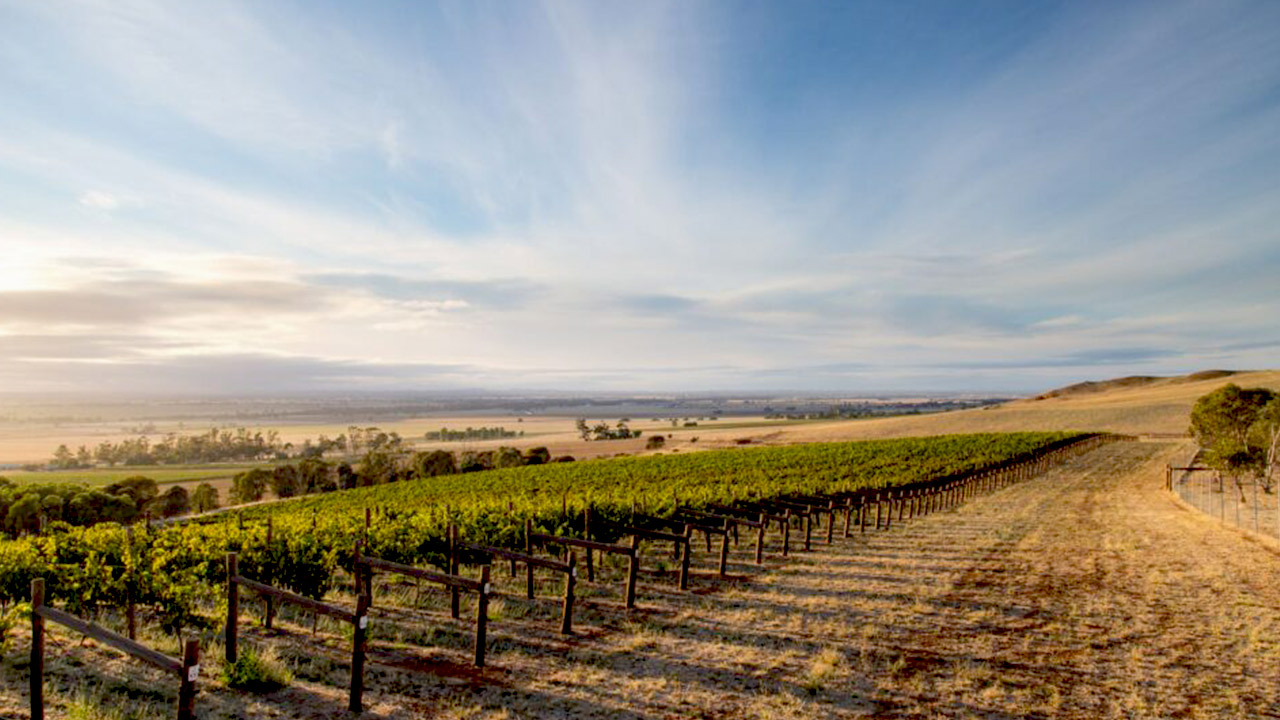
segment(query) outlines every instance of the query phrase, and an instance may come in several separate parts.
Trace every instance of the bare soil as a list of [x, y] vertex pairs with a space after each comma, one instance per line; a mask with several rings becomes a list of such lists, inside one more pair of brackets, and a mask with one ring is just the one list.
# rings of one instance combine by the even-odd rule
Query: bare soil
[[[668, 571], [670, 547], [648, 547], [638, 610], [628, 614], [619, 605], [620, 566], [609, 566], [600, 585], [588, 586], [576, 637], [556, 634], [550, 578], [539, 601], [505, 598], [494, 608], [488, 669], [471, 669], [468, 622], [448, 620], [441, 594], [414, 608], [412, 587], [387, 585], [374, 626], [364, 717], [601, 718], [1243, 718], [1280, 717], [1280, 556], [1275, 545], [1226, 529], [1162, 492], [1162, 463], [1187, 453], [1182, 442], [1132, 442], [1109, 445], [1040, 477], [939, 514], [781, 559], [773, 546], [764, 568], [751, 565], [748, 538], [734, 553], [729, 578], [717, 579], [704, 552], [692, 593], [677, 593]], [[207, 658], [197, 705], [200, 717], [344, 717], [348, 645], [340, 628], [323, 623], [313, 637], [308, 616], [285, 614], [281, 632], [268, 633], [247, 620], [242, 642], [275, 649], [297, 676], [290, 687], [263, 697], [244, 696], [217, 683], [216, 647]], [[130, 707], [143, 716], [167, 717], [176, 688], [150, 672], [62, 631], [60, 644], [51, 647], [49, 694], [63, 713], [77, 697]], [[19, 630], [0, 664], [0, 717], [23, 717], [27, 637]], [[521, 585], [498, 571], [499, 587], [515, 593]]]

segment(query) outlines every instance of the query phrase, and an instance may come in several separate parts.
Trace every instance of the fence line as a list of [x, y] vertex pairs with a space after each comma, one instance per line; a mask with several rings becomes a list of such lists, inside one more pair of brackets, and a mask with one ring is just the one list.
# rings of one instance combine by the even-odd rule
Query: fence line
[[45, 583], [43, 578], [35, 578], [31, 582], [32, 632], [29, 681], [30, 687], [30, 716], [32, 720], [44, 720], [43, 686], [44, 671], [44, 624], [46, 620], [62, 625], [179, 677], [180, 681], [177, 708], [177, 720], [192, 720], [194, 711], [195, 684], [199, 671], [199, 641], [192, 639], [184, 642], [184, 653], [181, 659], [171, 657], [90, 622], [45, 604]]
[[1181, 465], [1165, 465], [1165, 487], [1188, 505], [1226, 525], [1270, 537], [1280, 538], [1280, 499], [1276, 487], [1271, 487], [1262, 479], [1255, 477], [1231, 478], [1213, 469], [1199, 464], [1200, 454], [1198, 452]]

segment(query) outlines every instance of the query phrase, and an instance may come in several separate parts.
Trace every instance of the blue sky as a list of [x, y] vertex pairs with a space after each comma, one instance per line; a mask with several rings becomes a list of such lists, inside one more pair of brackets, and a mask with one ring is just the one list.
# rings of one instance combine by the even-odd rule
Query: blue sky
[[339, 389], [801, 390], [968, 389], [1028, 390], [1113, 375], [1277, 366], [1280, 350], [1280, 5], [1274, 2], [450, 3], [0, 2], [0, 388], [37, 391], [246, 392]]

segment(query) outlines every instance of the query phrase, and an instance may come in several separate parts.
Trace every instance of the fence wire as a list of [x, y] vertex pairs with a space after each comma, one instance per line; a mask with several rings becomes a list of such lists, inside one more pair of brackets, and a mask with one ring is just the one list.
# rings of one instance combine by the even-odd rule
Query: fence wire
[[1253, 478], [1233, 478], [1209, 469], [1196, 466], [1194, 460], [1183, 467], [1174, 467], [1172, 471], [1172, 489], [1183, 501], [1223, 523], [1264, 535], [1280, 538], [1280, 501], [1275, 487], [1269, 488], [1260, 480]]

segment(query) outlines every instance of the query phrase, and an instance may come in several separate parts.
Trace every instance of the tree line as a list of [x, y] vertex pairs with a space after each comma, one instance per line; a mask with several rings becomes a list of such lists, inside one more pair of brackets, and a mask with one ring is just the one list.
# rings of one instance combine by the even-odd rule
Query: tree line
[[496, 427], [482, 427], [476, 428], [468, 427], [463, 430], [452, 430], [448, 428], [442, 428], [438, 431], [429, 431], [423, 434], [426, 441], [477, 441], [523, 437], [524, 431], [518, 431], [508, 430], [500, 426]]
[[204, 509], [217, 508], [217, 489], [204, 482], [192, 495], [182, 486], [173, 486], [161, 493], [154, 480], [139, 475], [99, 488], [75, 484], [15, 485], [6, 478], [0, 477], [0, 523], [5, 534], [15, 537], [27, 533], [39, 532], [51, 523], [63, 523], [75, 526], [88, 526], [103, 522], [130, 523], [147, 514], [156, 517], [170, 517], [189, 513], [197, 503]]
[[300, 444], [282, 442], [277, 430], [252, 431], [247, 428], [225, 429], [214, 428], [204, 433], [185, 435], [171, 433], [154, 442], [147, 434], [116, 441], [104, 441], [92, 448], [82, 445], [73, 451], [65, 444], [60, 445], [47, 465], [51, 469], [67, 470], [89, 468], [98, 465], [113, 467], [117, 465], [134, 466], [196, 464], [224, 462], [248, 462], [302, 458], [320, 458], [336, 451], [352, 457], [362, 452], [401, 444], [402, 438], [395, 432], [384, 432], [376, 427], [350, 426], [346, 433], [330, 438], [322, 434], [314, 440], [307, 438]]
[[553, 457], [547, 447], [536, 447], [522, 451], [511, 447], [455, 453], [443, 450], [408, 452], [399, 444], [368, 450], [358, 463], [326, 461], [318, 458], [307, 458], [297, 463], [277, 465], [273, 468], [256, 468], [239, 473], [233, 478], [232, 501], [236, 503], [256, 502], [267, 498], [268, 493], [282, 499], [306, 494], [327, 492], [437, 476], [560, 462], [573, 462], [573, 456]]

